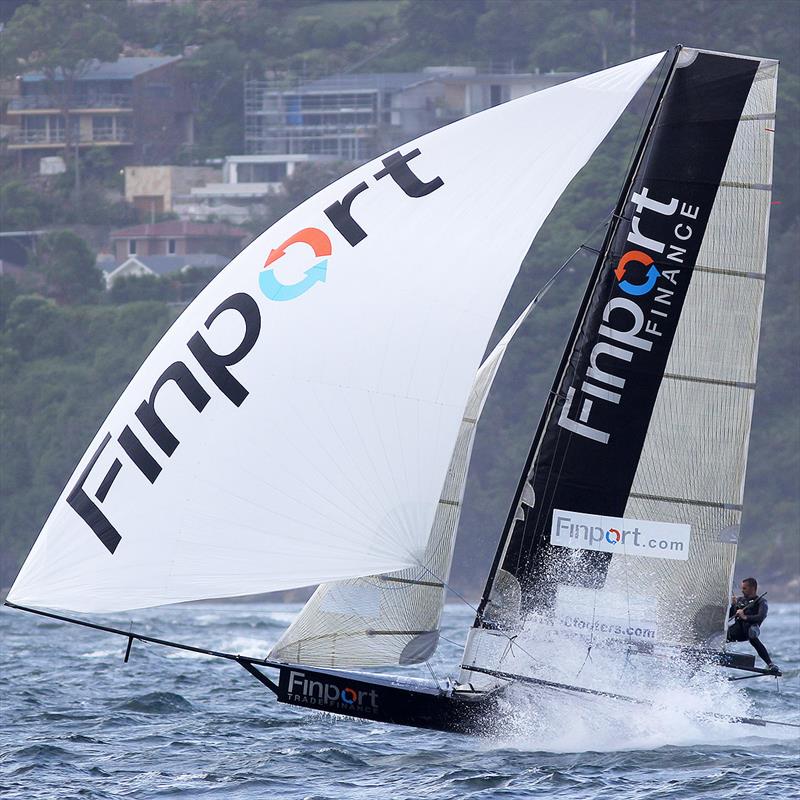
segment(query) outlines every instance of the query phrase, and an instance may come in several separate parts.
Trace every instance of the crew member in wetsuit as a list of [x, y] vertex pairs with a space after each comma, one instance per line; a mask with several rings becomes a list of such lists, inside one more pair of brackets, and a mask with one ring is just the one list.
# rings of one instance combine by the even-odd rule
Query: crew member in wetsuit
[[728, 626], [727, 641], [749, 641], [769, 669], [778, 672], [778, 667], [772, 662], [767, 650], [759, 638], [761, 625], [768, 614], [768, 604], [764, 597], [758, 597], [757, 590], [757, 582], [755, 578], [749, 577], [743, 580], [741, 585], [742, 597], [733, 596], [729, 614], [735, 620]]

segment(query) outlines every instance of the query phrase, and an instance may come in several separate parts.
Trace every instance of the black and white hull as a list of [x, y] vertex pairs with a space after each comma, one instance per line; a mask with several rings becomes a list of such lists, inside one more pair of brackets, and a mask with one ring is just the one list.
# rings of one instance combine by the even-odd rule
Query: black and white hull
[[476, 692], [453, 688], [441, 688], [427, 682], [411, 678], [313, 669], [303, 666], [288, 665], [279, 667], [279, 676], [275, 691], [279, 702], [330, 713], [380, 722], [455, 732], [476, 734], [489, 732], [497, 709], [497, 693]]

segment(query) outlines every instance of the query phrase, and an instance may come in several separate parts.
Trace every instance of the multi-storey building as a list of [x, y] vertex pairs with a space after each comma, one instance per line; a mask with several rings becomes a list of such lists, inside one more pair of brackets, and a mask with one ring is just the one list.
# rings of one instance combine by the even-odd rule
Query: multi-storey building
[[[191, 88], [178, 66], [181, 57], [126, 57], [113, 62], [95, 62], [75, 81], [71, 95], [65, 98], [42, 73], [28, 73], [18, 78], [18, 95], [10, 100], [7, 111], [8, 122], [17, 123], [8, 140], [9, 151], [17, 153], [22, 167], [37, 167], [42, 157], [62, 155], [68, 142], [77, 149], [100, 146], [111, 150], [118, 163], [156, 164], [174, 161], [182, 147], [193, 142], [193, 122]], [[66, 104], [66, 121], [62, 110]]]
[[249, 154], [324, 154], [346, 160], [361, 161], [375, 156], [399, 144], [450, 122], [499, 104], [574, 78], [577, 73], [513, 73], [481, 72], [475, 67], [428, 67], [421, 72], [401, 73], [340, 74], [319, 80], [291, 85], [285, 82], [251, 80], [245, 81], [245, 148]]

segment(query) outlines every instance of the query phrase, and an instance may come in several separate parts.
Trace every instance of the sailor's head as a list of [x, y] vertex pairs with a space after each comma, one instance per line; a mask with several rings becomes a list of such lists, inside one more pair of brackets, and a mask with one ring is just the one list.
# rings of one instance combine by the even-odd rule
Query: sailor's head
[[755, 578], [751, 577], [743, 578], [741, 585], [743, 596], [748, 599], [755, 597], [757, 594], [757, 582]]

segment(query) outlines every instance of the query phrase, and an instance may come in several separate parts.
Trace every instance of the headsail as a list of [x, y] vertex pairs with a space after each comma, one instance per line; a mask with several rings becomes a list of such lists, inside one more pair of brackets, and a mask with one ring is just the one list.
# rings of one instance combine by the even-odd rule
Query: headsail
[[424, 556], [420, 564], [402, 571], [321, 584], [300, 614], [272, 649], [268, 657], [284, 662], [334, 668], [401, 665], [421, 662], [429, 658], [438, 645], [440, 623], [477, 424], [508, 345], [541, 297], [541, 292], [531, 302], [483, 362], [474, 381], [460, 427]]
[[[637, 644], [721, 645], [740, 516], [755, 378], [770, 201], [777, 62], [685, 49], [680, 53], [641, 159], [623, 198], [620, 222], [601, 253], [518, 491], [518, 497], [465, 652], [464, 664], [516, 671], [507, 632], [531, 631], [531, 639], [583, 636], [595, 640], [612, 638]], [[480, 686], [487, 678], [466, 668], [461, 679]]]
[[196, 599], [256, 593], [410, 568], [424, 556], [442, 485], [475, 372], [500, 309], [531, 240], [567, 184], [586, 161], [662, 57], [655, 55], [534, 94], [437, 130], [352, 172], [298, 207], [248, 246], [197, 298], [156, 346], [110, 413], [57, 502], [8, 596], [16, 604], [86, 612], [121, 610]]

